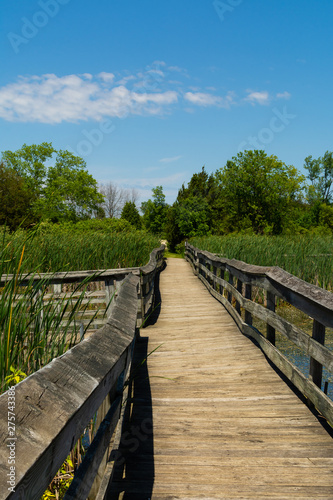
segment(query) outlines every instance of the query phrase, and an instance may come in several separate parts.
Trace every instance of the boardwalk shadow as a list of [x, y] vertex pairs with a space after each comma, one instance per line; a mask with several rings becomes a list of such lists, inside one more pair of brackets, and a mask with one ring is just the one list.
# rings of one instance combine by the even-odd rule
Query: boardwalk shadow
[[129, 500], [146, 500], [151, 499], [154, 481], [154, 457], [153, 434], [153, 419], [151, 394], [147, 363], [148, 347], [148, 337], [141, 337], [136, 343], [132, 366], [132, 397], [128, 400], [125, 412], [122, 439], [116, 457], [116, 465], [112, 483], [107, 499], [112, 500], [120, 499]]
[[[143, 327], [144, 328], [151, 325], [155, 325], [159, 317], [161, 309], [162, 301], [162, 299], [160, 291], [160, 272], [158, 272], [155, 277], [154, 288], [154, 301], [152, 305], [152, 311], [149, 315], [144, 324]], [[165, 263], [163, 268], [162, 270], [166, 269], [167, 264]]]

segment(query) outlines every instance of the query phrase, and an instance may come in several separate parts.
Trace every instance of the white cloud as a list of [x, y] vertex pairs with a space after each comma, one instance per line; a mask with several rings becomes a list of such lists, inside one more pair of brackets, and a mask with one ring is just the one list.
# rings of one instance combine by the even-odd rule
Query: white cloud
[[166, 69], [171, 72], [175, 72], [180, 74], [187, 78], [191, 78], [190, 77], [188, 73], [187, 69], [179, 67], [180, 66], [170, 66]]
[[170, 71], [178, 72], [181, 73], [186, 72], [186, 70], [178, 66], [169, 66], [168, 69]]
[[181, 156], [182, 155], [168, 158], [163, 158], [159, 160], [159, 162], [164, 163], [169, 163], [177, 161], [183, 157]]
[[225, 97], [216, 96], [208, 93], [198, 92], [186, 92], [184, 98], [192, 104], [205, 107], [212, 106], [222, 107], [227, 108], [232, 104], [233, 100], [233, 96], [231, 92]]
[[253, 104], [266, 105], [268, 105], [270, 101], [269, 93], [266, 91], [254, 92], [248, 91], [249, 93], [245, 100]]
[[19, 77], [17, 82], [0, 88], [0, 116], [6, 120], [21, 122], [60, 123], [64, 121], [73, 122], [84, 120], [100, 120], [106, 117], [123, 117], [129, 114], [162, 114], [166, 107], [178, 101], [178, 95], [176, 91], [138, 93], [129, 89], [124, 85], [112, 86], [114, 75], [110, 73], [101, 73], [94, 78], [89, 74], [79, 75], [70, 75], [59, 77], [53, 74], [48, 74], [40, 76]]
[[[55, 124], [64, 122], [97, 121], [113, 117], [123, 118], [129, 115], [162, 115], [170, 111], [170, 107], [180, 103], [184, 112], [194, 113], [196, 107], [214, 107], [227, 109], [234, 105], [244, 101], [252, 104], [267, 105], [274, 99], [288, 99], [292, 96], [286, 91], [271, 95], [266, 91], [258, 91], [246, 90], [246, 99], [240, 99], [232, 90], [223, 96], [216, 95], [212, 86], [206, 86], [203, 92], [200, 87], [190, 86], [178, 81], [171, 81], [168, 77], [172, 70], [180, 75], [186, 71], [177, 67], [167, 67], [163, 61], [156, 61], [143, 70], [134, 74], [127, 72], [121, 75], [103, 71], [96, 75], [87, 73], [58, 76], [54, 74], [34, 75], [18, 77], [16, 81], [0, 87], [0, 118], [13, 122], [33, 122]], [[167, 158], [165, 162], [177, 160]]]
[[286, 99], [286, 100], [290, 99], [291, 95], [289, 92], [286, 91], [282, 93], [277, 93], [276, 97], [279, 99]]
[[115, 83], [118, 85], [125, 85], [132, 80], [136, 80], [136, 76], [134, 75], [130, 75], [125, 77], [124, 77], [120, 79], [120, 80]]
[[98, 77], [102, 80], [107, 83], [111, 83], [114, 80], [115, 76], [113, 73], [102, 72], [100, 73], [99, 73]]

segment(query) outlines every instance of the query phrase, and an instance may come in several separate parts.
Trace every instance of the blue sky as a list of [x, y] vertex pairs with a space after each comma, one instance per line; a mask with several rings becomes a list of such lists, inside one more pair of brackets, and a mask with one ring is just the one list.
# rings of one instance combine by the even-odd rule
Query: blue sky
[[0, 151], [18, 149], [24, 144], [51, 142], [56, 149], [68, 149], [84, 158], [90, 173], [101, 183], [111, 181], [125, 188], [136, 188], [142, 201], [151, 196], [151, 188], [162, 185], [169, 204], [175, 200], [179, 188], [205, 165], [207, 172], [214, 172], [240, 151], [246, 149], [263, 149], [302, 171], [304, 158], [311, 154], [316, 158], [332, 148], [333, 104], [332, 96], [333, 4], [332, 0], [167, 0], [97, 0], [2, 0], [0, 6], [1, 39], [0, 108]]

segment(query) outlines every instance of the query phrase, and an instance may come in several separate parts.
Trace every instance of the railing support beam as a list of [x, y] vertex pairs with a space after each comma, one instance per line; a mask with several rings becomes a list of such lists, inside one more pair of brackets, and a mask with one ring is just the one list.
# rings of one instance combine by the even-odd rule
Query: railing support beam
[[[267, 292], [267, 309], [271, 310], [271, 311], [275, 312], [275, 295], [268, 291]], [[267, 335], [267, 340], [269, 340], [274, 346], [275, 344], [276, 337], [275, 332], [275, 328], [274, 328], [268, 324], [267, 325], [267, 331], [266, 329]]]
[[[322, 381], [322, 365], [317, 361], [311, 357], [310, 360], [310, 377], [315, 385], [316, 384], [321, 389]], [[325, 326], [320, 323], [316, 320], [314, 320], [313, 325], [312, 338], [324, 346], [325, 340]]]

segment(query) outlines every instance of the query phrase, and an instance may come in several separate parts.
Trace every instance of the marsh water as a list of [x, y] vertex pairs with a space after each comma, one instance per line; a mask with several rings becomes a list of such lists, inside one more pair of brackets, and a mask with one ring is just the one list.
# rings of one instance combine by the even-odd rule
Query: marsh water
[[[290, 361], [296, 365], [303, 374], [307, 377], [309, 376], [309, 370], [310, 360], [309, 356], [304, 355], [301, 349], [294, 344], [281, 334], [276, 334], [276, 346]], [[325, 382], [328, 382], [328, 389], [327, 394], [333, 401], [333, 376], [323, 367], [322, 387], [322, 391], [323, 390]], [[333, 331], [329, 330], [326, 334], [325, 346], [333, 351]]]
[[[310, 357], [305, 354], [302, 349], [298, 347], [284, 335], [276, 331], [276, 347], [307, 377], [309, 376]], [[284, 301], [279, 301], [276, 308], [276, 313], [281, 317], [302, 330], [310, 336], [312, 336], [312, 332], [313, 320], [307, 315]], [[328, 382], [328, 389], [327, 394], [332, 401], [333, 399], [333, 375], [324, 368], [323, 367], [322, 386], [323, 391], [325, 382]], [[325, 339], [325, 346], [329, 349], [333, 351], [333, 328], [326, 328]], [[253, 326], [256, 328], [265, 336], [266, 327], [266, 323], [254, 317], [253, 318]]]

